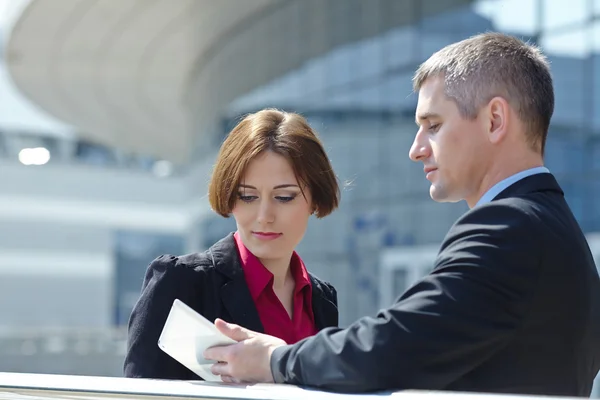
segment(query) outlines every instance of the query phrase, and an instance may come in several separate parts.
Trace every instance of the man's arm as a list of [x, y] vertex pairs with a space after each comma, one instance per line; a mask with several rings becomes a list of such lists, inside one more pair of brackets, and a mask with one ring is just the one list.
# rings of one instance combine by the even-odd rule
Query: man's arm
[[359, 392], [408, 388], [441, 389], [484, 362], [507, 343], [518, 328], [535, 289], [538, 273], [535, 224], [524, 212], [504, 202], [496, 201], [468, 212], [452, 229], [442, 247], [433, 272], [408, 290], [393, 306], [380, 312], [375, 318], [365, 316], [344, 330], [329, 328], [296, 344], [275, 349], [271, 358], [271, 369], [275, 382], [313, 386], [328, 390]]

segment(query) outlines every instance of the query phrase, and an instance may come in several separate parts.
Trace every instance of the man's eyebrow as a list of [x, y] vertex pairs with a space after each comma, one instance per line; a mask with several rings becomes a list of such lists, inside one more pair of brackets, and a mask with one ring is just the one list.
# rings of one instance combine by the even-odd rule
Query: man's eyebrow
[[433, 118], [439, 118], [439, 114], [429, 112], [418, 115], [417, 118], [416, 116], [415, 123], [418, 125], [416, 126], [420, 126], [422, 121]]

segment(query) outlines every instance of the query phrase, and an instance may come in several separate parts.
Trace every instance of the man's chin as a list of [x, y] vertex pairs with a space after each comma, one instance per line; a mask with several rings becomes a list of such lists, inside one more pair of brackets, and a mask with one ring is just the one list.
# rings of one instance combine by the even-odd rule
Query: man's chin
[[429, 192], [431, 199], [436, 202], [446, 202], [445, 197], [447, 196], [444, 196], [443, 190], [440, 190], [440, 188], [433, 184], [431, 184]]
[[441, 187], [436, 185], [432, 184], [429, 191], [431, 199], [436, 202], [440, 203], [444, 203], [448, 202], [451, 203], [455, 203], [461, 201], [461, 198], [455, 198], [449, 195], [448, 192]]

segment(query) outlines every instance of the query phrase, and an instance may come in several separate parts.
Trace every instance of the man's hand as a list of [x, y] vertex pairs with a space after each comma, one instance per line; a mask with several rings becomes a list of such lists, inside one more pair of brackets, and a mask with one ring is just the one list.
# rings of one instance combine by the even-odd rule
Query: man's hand
[[249, 330], [234, 324], [227, 323], [221, 319], [216, 319], [215, 325], [220, 332], [238, 342], [237, 344], [209, 348], [204, 353], [204, 358], [218, 362], [211, 367], [212, 374], [219, 375], [224, 382], [237, 383], [272, 383], [273, 379], [270, 366], [270, 361], [273, 351], [278, 347], [286, 345], [284, 341], [278, 338]]

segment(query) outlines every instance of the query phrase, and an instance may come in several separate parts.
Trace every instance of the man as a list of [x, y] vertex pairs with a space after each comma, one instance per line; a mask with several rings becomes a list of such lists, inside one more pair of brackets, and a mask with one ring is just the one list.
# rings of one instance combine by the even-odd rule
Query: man
[[554, 105], [552, 81], [547, 61], [538, 49], [504, 34], [485, 33], [445, 47], [421, 65], [415, 75], [414, 86], [419, 95], [416, 118], [419, 128], [409, 154], [413, 161], [422, 162], [433, 200], [440, 202], [466, 201], [470, 208], [450, 229], [440, 248], [433, 272], [405, 292], [395, 303], [374, 317], [364, 317], [345, 329], [329, 328], [290, 347], [281, 341], [216, 320], [217, 328], [240, 343], [206, 350], [206, 357], [219, 361], [212, 369], [225, 381], [272, 382], [306, 385], [332, 391], [357, 392], [409, 389], [469, 391], [576, 396], [589, 396], [594, 378], [600, 367], [600, 280], [584, 236], [570, 210], [556, 180], [543, 165], [543, 150]]

